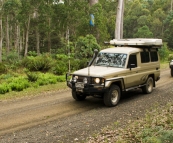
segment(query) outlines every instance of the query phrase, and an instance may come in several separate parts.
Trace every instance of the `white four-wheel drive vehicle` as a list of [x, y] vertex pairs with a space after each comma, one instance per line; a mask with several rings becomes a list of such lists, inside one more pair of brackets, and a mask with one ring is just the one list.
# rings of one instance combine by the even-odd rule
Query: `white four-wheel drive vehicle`
[[67, 86], [71, 88], [73, 98], [78, 101], [83, 100], [88, 96], [102, 97], [106, 106], [113, 106], [117, 105], [123, 92], [128, 91], [134, 89], [141, 88], [143, 92], [147, 94], [151, 93], [156, 84], [154, 83], [160, 79], [160, 63], [159, 59], [158, 50], [162, 45], [162, 39], [123, 39], [117, 40], [115, 39], [110, 41], [110, 44], [116, 47], [104, 49], [99, 52], [95, 49], [95, 54], [90, 62], [86, 68], [70, 73], [66, 74]]

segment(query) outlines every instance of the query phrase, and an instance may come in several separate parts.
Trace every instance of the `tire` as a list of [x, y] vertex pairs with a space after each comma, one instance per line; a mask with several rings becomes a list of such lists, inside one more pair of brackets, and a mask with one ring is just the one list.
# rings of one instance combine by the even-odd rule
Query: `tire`
[[152, 77], [148, 77], [147, 82], [146, 80], [146, 85], [143, 87], [142, 88], [143, 93], [148, 94], [152, 93], [153, 89], [154, 82]]
[[173, 78], [173, 67], [171, 67], [171, 75]]
[[104, 104], [109, 107], [112, 107], [117, 105], [120, 99], [121, 95], [120, 89], [119, 86], [115, 85], [112, 85], [109, 90], [109, 91], [104, 94]]
[[80, 101], [85, 100], [86, 96], [87, 95], [80, 93], [75, 92], [77, 91], [72, 91], [72, 96], [76, 101]]

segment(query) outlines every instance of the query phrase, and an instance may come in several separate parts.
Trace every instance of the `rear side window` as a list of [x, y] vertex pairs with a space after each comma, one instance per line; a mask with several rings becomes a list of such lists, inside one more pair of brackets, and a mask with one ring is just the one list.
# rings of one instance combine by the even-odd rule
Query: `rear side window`
[[158, 56], [157, 52], [153, 51], [151, 53], [150, 51], [151, 62], [159, 61], [158, 60]]
[[140, 52], [141, 58], [141, 63], [146, 63], [150, 62], [149, 52]]

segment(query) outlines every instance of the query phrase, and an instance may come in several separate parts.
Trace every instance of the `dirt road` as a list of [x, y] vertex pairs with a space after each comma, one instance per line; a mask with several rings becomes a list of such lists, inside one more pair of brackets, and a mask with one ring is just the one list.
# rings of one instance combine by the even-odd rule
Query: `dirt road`
[[126, 124], [128, 120], [135, 120], [140, 118], [144, 116], [146, 110], [150, 110], [154, 106], [163, 106], [169, 102], [173, 100], [173, 79], [170, 75], [170, 69], [166, 69], [161, 71], [161, 79], [156, 83], [156, 87], [152, 94], [145, 95], [139, 90], [135, 91], [131, 91], [127, 93], [122, 98], [118, 106], [111, 108], [106, 108], [102, 100], [90, 97], [88, 97], [85, 101], [79, 102], [74, 101], [69, 90], [58, 92], [52, 92], [42, 95], [30, 98], [29, 97], [25, 98], [8, 101], [0, 101], [0, 143], [36, 143], [54, 143], [61, 142], [65, 143], [76, 142], [84, 142], [87, 138], [95, 133], [99, 132], [102, 127], [109, 126], [118, 121], [119, 121], [122, 127]]

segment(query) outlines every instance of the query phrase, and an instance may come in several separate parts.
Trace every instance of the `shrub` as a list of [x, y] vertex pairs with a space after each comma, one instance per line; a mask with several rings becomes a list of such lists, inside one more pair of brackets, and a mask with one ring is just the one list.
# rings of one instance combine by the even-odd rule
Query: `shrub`
[[10, 87], [8, 85], [4, 83], [5, 84], [0, 84], [0, 94], [4, 94], [10, 91]]
[[38, 85], [43, 86], [41, 85], [54, 84], [57, 82], [57, 77], [54, 75], [49, 73], [45, 73], [44, 75], [44, 73], [40, 73], [37, 81]]
[[30, 56], [26, 56], [28, 57], [24, 58], [22, 63], [24, 67], [30, 70], [31, 71], [45, 71], [43, 72], [50, 70], [52, 66], [54, 61], [53, 60], [49, 55], [43, 54], [45, 55], [41, 55], [36, 57]]
[[33, 82], [37, 81], [38, 78], [38, 74], [35, 72], [26, 72], [27, 78], [28, 76], [28, 81]]
[[169, 61], [173, 60], [173, 54], [169, 54], [168, 58], [168, 62]]
[[67, 70], [67, 66], [64, 62], [60, 61], [52, 68], [53, 73], [57, 75], [63, 75], [66, 71], [67, 73], [68, 68]]
[[159, 51], [160, 59], [163, 61], [167, 60], [165, 61], [169, 60], [167, 59], [170, 52], [168, 49], [166, 44], [164, 42], [164, 46], [163, 44], [162, 48], [159, 49]]
[[0, 74], [2, 74], [7, 72], [7, 68], [6, 67], [3, 63], [0, 63]]
[[24, 89], [28, 88], [30, 85], [27, 79], [23, 77], [16, 77], [18, 78], [13, 78], [10, 83], [9, 85], [12, 90], [15, 91], [22, 91]]
[[18, 53], [15, 51], [10, 51], [8, 55], [6, 56], [7, 55], [3, 56], [3, 61], [5, 62], [8, 69], [17, 70], [18, 68], [21, 64], [21, 62], [20, 62]]
[[29, 51], [28, 54], [28, 56], [31, 56], [36, 57], [37, 55], [38, 54], [34, 51]]
[[62, 76], [58, 76], [57, 79], [58, 82], [65, 82], [66, 80], [64, 75]]

